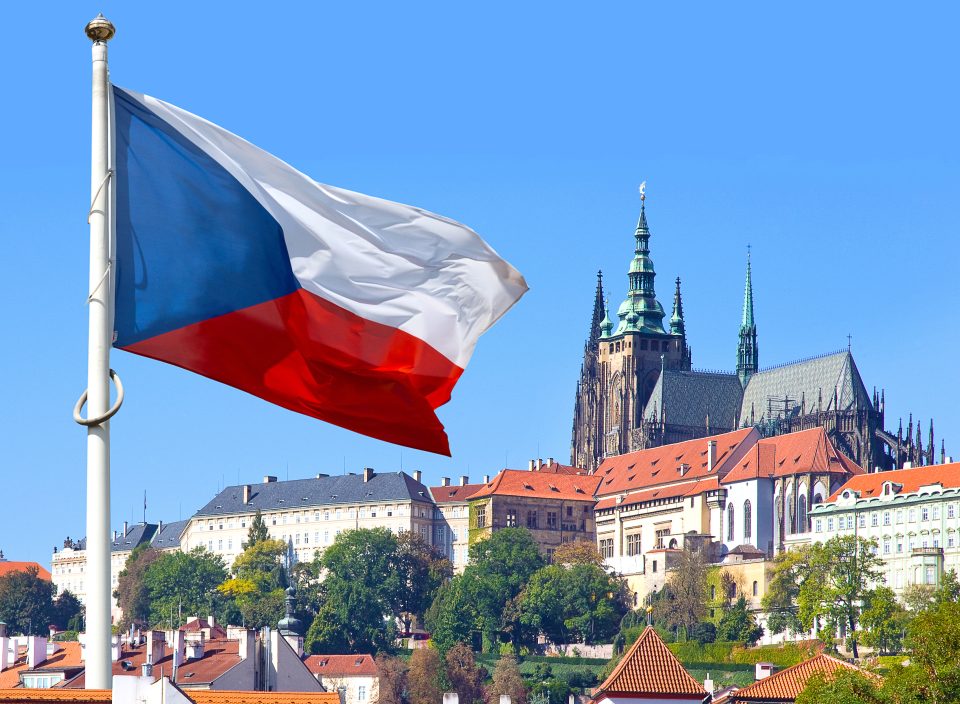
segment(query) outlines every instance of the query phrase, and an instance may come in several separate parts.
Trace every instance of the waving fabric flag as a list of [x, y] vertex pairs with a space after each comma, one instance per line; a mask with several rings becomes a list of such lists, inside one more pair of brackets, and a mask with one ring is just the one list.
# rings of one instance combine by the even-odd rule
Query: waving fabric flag
[[522, 276], [467, 226], [420, 209], [317, 183], [282, 161], [212, 123], [162, 101], [114, 87], [115, 132], [116, 347], [172, 364], [243, 390], [281, 406], [379, 439], [449, 455], [448, 440], [434, 410], [447, 401], [480, 336], [528, 290]]

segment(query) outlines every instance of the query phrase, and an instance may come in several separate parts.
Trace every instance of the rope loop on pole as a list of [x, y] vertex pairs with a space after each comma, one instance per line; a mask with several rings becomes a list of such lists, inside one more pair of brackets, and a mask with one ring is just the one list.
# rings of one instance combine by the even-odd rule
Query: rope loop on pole
[[114, 172], [113, 169], [108, 169], [96, 191], [92, 199], [87, 221], [89, 223], [94, 211], [95, 204], [101, 192], [109, 179], [113, 176]]
[[84, 390], [77, 402], [73, 411], [73, 418], [76, 423], [88, 427], [100, 425], [108, 420], [118, 412], [124, 400], [124, 389], [119, 375], [113, 369], [109, 369], [109, 378], [114, 382], [117, 390], [117, 397], [114, 403], [108, 411], [101, 415], [93, 418], [83, 418], [81, 414], [82, 409], [87, 400], [88, 394], [88, 390]]

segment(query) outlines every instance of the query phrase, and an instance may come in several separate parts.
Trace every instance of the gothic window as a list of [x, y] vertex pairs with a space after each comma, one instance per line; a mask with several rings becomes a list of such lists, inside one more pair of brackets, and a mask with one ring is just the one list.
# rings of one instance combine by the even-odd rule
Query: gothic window
[[798, 502], [798, 532], [803, 533], [807, 532], [808, 528], [807, 517], [807, 512], [806, 495], [800, 495]]
[[735, 529], [735, 515], [734, 506], [732, 502], [728, 504], [728, 536], [727, 540], [730, 542], [734, 541]]
[[751, 501], [745, 500], [743, 509], [744, 513], [743, 519], [744, 523], [744, 542], [749, 542], [752, 538], [752, 518]]

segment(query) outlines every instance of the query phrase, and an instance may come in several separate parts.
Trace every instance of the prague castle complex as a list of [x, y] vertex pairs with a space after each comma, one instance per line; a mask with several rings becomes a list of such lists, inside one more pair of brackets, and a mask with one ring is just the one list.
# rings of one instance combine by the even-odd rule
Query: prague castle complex
[[754, 310], [751, 266], [748, 252], [743, 308], [734, 372], [720, 373], [694, 370], [684, 319], [679, 276], [676, 280], [670, 319], [656, 297], [654, 264], [650, 255], [650, 236], [643, 194], [641, 211], [635, 233], [634, 255], [629, 265], [627, 294], [612, 320], [604, 296], [602, 274], [598, 274], [596, 296], [577, 389], [572, 432], [571, 464], [593, 470], [607, 457], [754, 426], [767, 437], [823, 426], [836, 447], [868, 471], [891, 469], [908, 462], [916, 466], [936, 463], [932, 419], [925, 445], [919, 422], [892, 433], [885, 430], [884, 393], [868, 393], [849, 349], [767, 369], [761, 369]]

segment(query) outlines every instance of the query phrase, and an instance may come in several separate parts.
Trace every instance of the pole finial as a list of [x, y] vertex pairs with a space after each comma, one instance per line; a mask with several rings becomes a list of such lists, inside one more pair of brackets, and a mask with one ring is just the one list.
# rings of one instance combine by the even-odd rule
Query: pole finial
[[644, 202], [646, 197], [645, 195], [646, 183], [645, 179], [639, 186], [638, 190], [640, 195], [641, 202]]
[[116, 32], [115, 26], [101, 14], [86, 24], [85, 31], [88, 38], [95, 43], [106, 42], [113, 38]]

